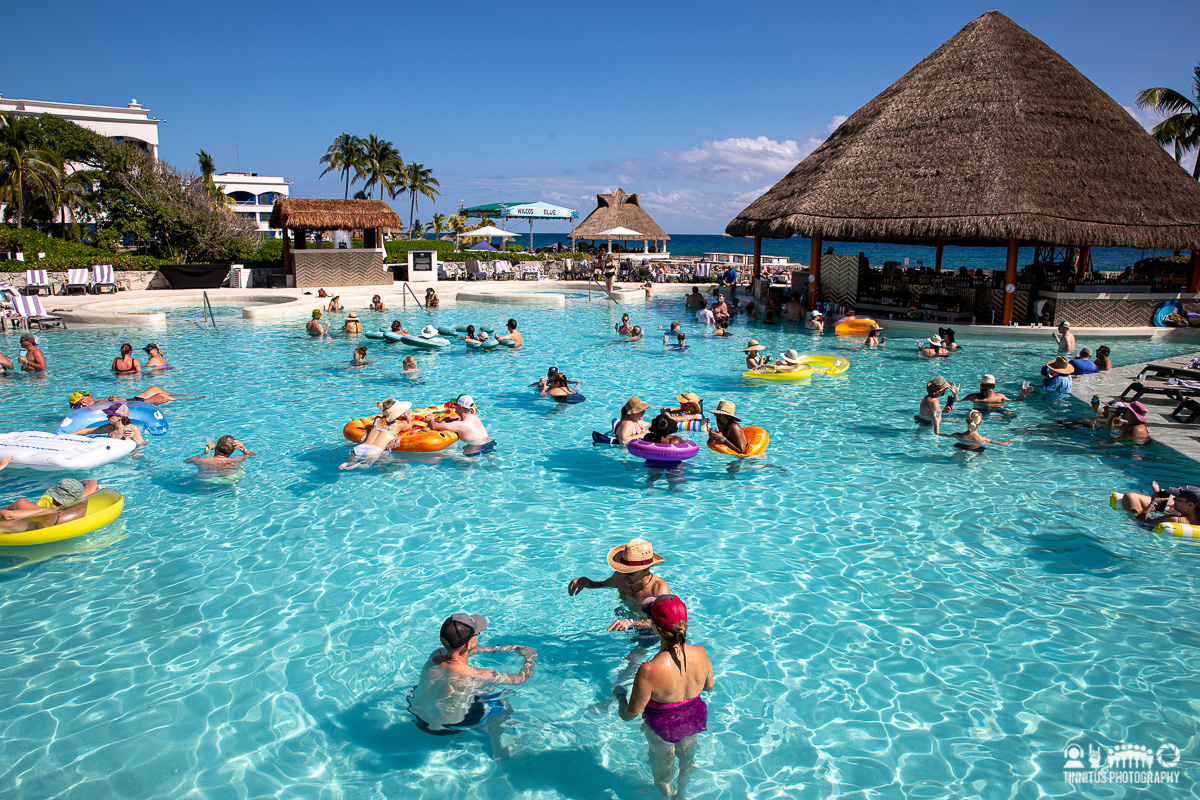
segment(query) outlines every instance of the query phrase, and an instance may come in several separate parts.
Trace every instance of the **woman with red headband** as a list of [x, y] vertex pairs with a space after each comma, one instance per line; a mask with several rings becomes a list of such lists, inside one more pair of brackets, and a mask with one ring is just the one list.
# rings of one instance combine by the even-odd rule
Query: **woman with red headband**
[[[660, 652], [639, 667], [628, 699], [623, 685], [614, 689], [621, 718], [630, 722], [641, 713], [644, 732], [649, 744], [649, 756], [655, 784], [664, 797], [683, 796], [694, 767], [696, 735], [707, 728], [707, 707], [700, 693], [712, 690], [714, 683], [712, 664], [703, 646], [687, 644], [687, 612], [685, 604], [675, 595], [666, 595], [644, 601], [643, 605], [660, 639]], [[679, 764], [677, 792], [672, 791], [676, 760]]]

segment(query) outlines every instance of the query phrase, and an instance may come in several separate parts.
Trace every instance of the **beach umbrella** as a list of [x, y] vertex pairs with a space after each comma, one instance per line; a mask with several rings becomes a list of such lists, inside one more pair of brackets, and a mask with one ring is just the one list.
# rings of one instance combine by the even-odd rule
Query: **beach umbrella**
[[608, 253], [612, 253], [611, 243], [613, 238], [621, 239], [632, 238], [644, 238], [644, 234], [621, 226], [599, 232], [598, 236], [608, 236]]
[[516, 238], [517, 234], [497, 228], [494, 226], [486, 226], [472, 230], [463, 232], [462, 237], [481, 238], [490, 238], [494, 237], [509, 238]]

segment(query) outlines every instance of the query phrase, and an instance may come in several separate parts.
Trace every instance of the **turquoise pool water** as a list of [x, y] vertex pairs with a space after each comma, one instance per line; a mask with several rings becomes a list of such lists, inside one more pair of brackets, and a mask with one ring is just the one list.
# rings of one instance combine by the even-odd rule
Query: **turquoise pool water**
[[[692, 640], [708, 647], [717, 674], [692, 797], [1133, 796], [1141, 787], [1068, 787], [1062, 751], [1069, 743], [1175, 745], [1183, 752], [1178, 785], [1152, 787], [1149, 797], [1194, 797], [1197, 766], [1200, 550], [1187, 542], [1151, 535], [1107, 507], [1108, 491], [1200, 482], [1200, 469], [1161, 446], [1107, 446], [1103, 433], [1044, 431], [1047, 422], [1083, 414], [1082, 403], [1041, 398], [983, 426], [984, 434], [1018, 443], [971, 456], [916, 430], [910, 419], [935, 369], [968, 387], [985, 370], [1013, 392], [1053, 354], [1053, 342], [966, 341], [964, 351], [936, 364], [913, 355], [914, 340], [894, 336], [885, 350], [863, 351], [852, 341], [735, 325], [736, 337], [719, 341], [688, 325], [690, 351], [664, 353], [659, 340], [614, 346], [611, 328], [626, 308], [648, 331], [683, 315], [674, 299], [619, 308], [572, 299], [565, 306], [516, 309], [528, 346], [522, 351], [417, 353], [419, 377], [397, 375], [405, 349], [369, 340], [371, 367], [347, 369], [354, 340], [305, 337], [302, 322], [260, 324], [221, 314], [215, 334], [175, 311], [167, 330], [46, 332], [49, 377], [0, 380], [1, 429], [52, 429], [73, 389], [130, 395], [151, 381], [114, 379], [106, 370], [121, 341], [158, 342], [177, 369], [152, 382], [208, 397], [165, 407], [173, 429], [136, 456], [92, 475], [126, 494], [128, 510], [114, 527], [61, 545], [0, 553], [0, 797], [574, 798], [654, 796], [641, 729], [597, 708], [627, 664], [630, 636], [606, 633], [617, 598], [599, 591], [567, 597], [570, 577], [605, 577], [607, 549], [639, 535], [669, 559], [658, 571], [689, 604]], [[489, 616], [487, 644], [528, 643], [540, 652], [533, 679], [511, 695], [510, 758], [495, 762], [483, 736], [430, 737], [413, 726], [404, 703], [446, 615], [461, 609]], [[683, 391], [736, 402], [739, 416], [772, 431], [767, 457], [738, 462], [705, 449], [676, 475], [652, 471], [623, 451], [589, 444], [633, 392], [658, 407]], [[388, 395], [428, 405], [469, 390], [499, 446], [491, 458], [427, 457], [344, 474], [342, 425]], [[750, 335], [771, 348], [839, 350], [853, 361], [845, 377], [788, 384], [743, 381], [741, 349]], [[237, 483], [202, 482], [182, 460], [222, 433], [234, 433], [258, 454]], [[588, 402], [568, 407], [537, 398], [527, 387], [552, 363], [577, 380]], [[502, 324], [506, 308], [465, 305], [428, 314], [434, 324]], [[0, 475], [6, 497], [37, 497], [51, 476], [10, 470]], [[1114, 343], [1117, 363], [1180, 353], [1186, 345]], [[369, 328], [384, 316], [359, 311]], [[480, 662], [516, 670], [517, 660]]]

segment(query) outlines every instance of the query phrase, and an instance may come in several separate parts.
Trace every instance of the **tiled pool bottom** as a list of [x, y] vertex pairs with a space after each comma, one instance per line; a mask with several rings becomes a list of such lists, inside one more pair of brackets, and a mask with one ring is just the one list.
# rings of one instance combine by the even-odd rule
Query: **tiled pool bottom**
[[[345, 369], [354, 341], [307, 339], [297, 326], [224, 320], [216, 334], [183, 324], [129, 341], [156, 340], [179, 369], [153, 382], [208, 397], [166, 407], [173, 429], [139, 456], [95, 475], [126, 493], [127, 511], [119, 525], [52, 555], [1, 553], [0, 658], [0, 797], [654, 797], [642, 732], [598, 707], [628, 663], [633, 644], [626, 634], [605, 634], [617, 598], [599, 591], [568, 598], [565, 583], [576, 575], [604, 576], [607, 549], [638, 534], [669, 559], [658, 571], [690, 605], [692, 639], [710, 649], [718, 680], [690, 794], [700, 797], [1123, 796], [1146, 790], [1119, 786], [1074, 788], [1066, 783], [1064, 747], [1175, 744], [1182, 752], [1180, 783], [1152, 787], [1149, 797], [1195, 795], [1198, 551], [1186, 542], [1155, 537], [1106, 507], [1108, 490], [1200, 482], [1196, 467], [1161, 447], [1110, 446], [1099, 433], [1049, 431], [1052, 420], [1083, 413], [1076, 401], [1041, 399], [984, 424], [985, 435], [1019, 441], [975, 457], [915, 431], [910, 419], [933, 369], [967, 386], [986, 370], [1014, 389], [1052, 355], [1053, 343], [971, 342], [963, 353], [933, 364], [912, 355], [913, 339], [893, 338], [883, 351], [860, 351], [854, 342], [736, 325], [736, 338], [719, 341], [688, 325], [689, 352], [663, 352], [660, 340], [611, 345], [621, 310], [570, 301], [562, 309], [453, 308], [428, 316], [437, 324], [499, 324], [515, 313], [529, 343], [522, 352], [418, 354], [419, 377], [398, 375], [403, 350], [369, 341], [371, 368]], [[483, 735], [429, 736], [413, 726], [404, 702], [447, 614], [462, 608], [487, 614], [488, 644], [529, 643], [540, 652], [533, 679], [511, 695], [510, 758], [496, 762]], [[736, 402], [739, 416], [773, 433], [767, 458], [739, 463], [703, 449], [678, 475], [655, 472], [620, 451], [589, 444], [631, 393], [663, 406], [682, 390]], [[387, 395], [427, 404], [470, 390], [500, 446], [493, 458], [403, 460], [346, 475], [336, 469], [348, 450], [340, 426]], [[120, 394], [150, 381], [125, 383], [105, 372], [122, 334], [75, 330], [44, 334], [51, 375], [0, 382], [4, 430], [53, 427], [73, 389]], [[741, 379], [741, 349], [752, 336], [771, 349], [842, 349], [854, 365], [844, 378], [788, 386], [751, 384]], [[228, 431], [259, 453], [240, 483], [202, 483], [181, 460]], [[526, 387], [552, 363], [583, 384], [587, 402], [570, 408], [539, 399]], [[630, 312], [650, 332], [682, 315], [673, 297]], [[49, 476], [5, 471], [7, 495], [35, 496]], [[1120, 344], [1118, 362], [1174, 354], [1187, 346]], [[359, 311], [368, 327], [391, 320]]]

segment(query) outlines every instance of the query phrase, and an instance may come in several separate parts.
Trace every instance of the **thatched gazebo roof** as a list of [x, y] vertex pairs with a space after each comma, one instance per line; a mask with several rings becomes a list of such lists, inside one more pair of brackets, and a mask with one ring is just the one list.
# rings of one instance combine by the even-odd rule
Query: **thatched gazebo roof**
[[601, 232], [619, 227], [627, 228], [644, 234], [640, 237], [624, 237], [637, 240], [659, 240], [666, 241], [671, 239], [640, 205], [637, 194], [629, 194], [618, 188], [614, 193], [597, 195], [597, 208], [568, 235], [572, 239], [605, 239]]
[[275, 201], [268, 226], [274, 229], [319, 230], [363, 230], [377, 228], [402, 228], [402, 221], [385, 201], [283, 198]]
[[729, 235], [780, 238], [796, 235], [833, 240], [911, 244], [1002, 245], [1013, 238], [1024, 244], [1174, 249], [1200, 247], [1200, 185], [1167, 154], [1122, 107], [1044, 43], [998, 11], [990, 11], [968, 25], [850, 117], [821, 146], [736, 217], [725, 229]]

